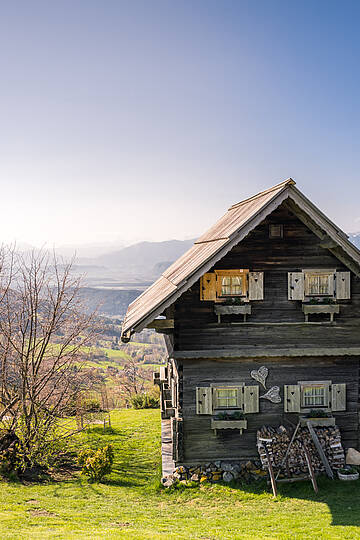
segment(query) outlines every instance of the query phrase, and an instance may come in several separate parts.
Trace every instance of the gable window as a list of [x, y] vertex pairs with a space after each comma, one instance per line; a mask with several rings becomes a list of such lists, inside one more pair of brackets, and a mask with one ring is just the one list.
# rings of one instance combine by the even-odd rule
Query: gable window
[[304, 271], [305, 277], [305, 296], [334, 296], [334, 271]]
[[270, 224], [269, 227], [269, 237], [270, 239], [279, 238], [283, 238], [283, 225], [281, 224]]
[[248, 288], [248, 278], [249, 270], [241, 269], [237, 270], [216, 270], [215, 272], [217, 276], [217, 298], [226, 297], [231, 297], [235, 296], [242, 297], [246, 297]]

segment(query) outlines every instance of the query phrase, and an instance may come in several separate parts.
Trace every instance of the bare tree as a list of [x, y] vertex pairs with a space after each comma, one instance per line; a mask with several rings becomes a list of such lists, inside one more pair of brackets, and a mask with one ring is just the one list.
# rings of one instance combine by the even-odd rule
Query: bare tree
[[133, 395], [141, 394], [145, 389], [146, 384], [151, 380], [151, 374], [141, 366], [136, 358], [130, 357], [124, 366], [123, 370], [118, 372], [117, 381], [122, 395], [125, 399], [126, 403], [129, 403], [130, 399]]
[[72, 276], [72, 263], [60, 264], [55, 255], [44, 251], [18, 254], [12, 249], [2, 249], [0, 259], [0, 419], [20, 440], [22, 454], [30, 465], [36, 463], [54, 436], [54, 431], [58, 430], [59, 420], [68, 403], [72, 402], [84, 383], [81, 371], [84, 357], [84, 347], [91, 343], [95, 330], [95, 316], [85, 312], [79, 298], [80, 279]]

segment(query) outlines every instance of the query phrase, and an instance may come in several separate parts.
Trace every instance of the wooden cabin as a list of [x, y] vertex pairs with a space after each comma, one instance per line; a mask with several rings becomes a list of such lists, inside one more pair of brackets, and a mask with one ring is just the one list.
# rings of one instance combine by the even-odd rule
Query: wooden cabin
[[321, 409], [332, 417], [341, 430], [343, 446], [359, 448], [360, 273], [360, 253], [344, 233], [295, 187], [295, 182], [291, 179], [232, 206], [220, 220], [195, 242], [192, 248], [168, 268], [158, 280], [129, 306], [123, 325], [122, 340], [127, 342], [134, 333], [150, 326], [165, 335], [169, 361], [154, 378], [160, 386], [164, 453], [170, 452], [173, 466], [198, 464], [216, 460], [241, 461], [257, 457], [256, 432], [263, 424], [276, 427], [289, 421], [295, 425], [300, 417]]

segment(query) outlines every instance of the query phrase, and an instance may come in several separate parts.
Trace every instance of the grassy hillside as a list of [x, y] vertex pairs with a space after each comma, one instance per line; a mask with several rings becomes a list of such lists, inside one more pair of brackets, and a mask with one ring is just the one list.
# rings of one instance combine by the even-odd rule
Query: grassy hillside
[[5, 539], [44, 539], [48, 538], [85, 539], [112, 538], [141, 539], [240, 539], [244, 538], [263, 539], [315, 539], [349, 539], [360, 538], [360, 515], [358, 511], [360, 500], [359, 482], [351, 483], [319, 479], [319, 494], [315, 495], [307, 482], [294, 485], [280, 486], [280, 496], [275, 501], [264, 485], [249, 486], [205, 485], [166, 491], [159, 487], [160, 471], [160, 419], [158, 410], [125, 410], [112, 412], [113, 433], [103, 434], [100, 428], [94, 428], [82, 437], [79, 443], [100, 444], [113, 443], [116, 459], [114, 471], [103, 484], [89, 484], [78, 476], [66, 481], [24, 485], [2, 482], [0, 504], [0, 538]]

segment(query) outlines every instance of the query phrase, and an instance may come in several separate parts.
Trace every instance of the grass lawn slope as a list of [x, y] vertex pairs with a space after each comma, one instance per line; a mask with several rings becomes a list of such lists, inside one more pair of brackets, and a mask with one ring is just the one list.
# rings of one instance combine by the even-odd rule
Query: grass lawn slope
[[158, 410], [125, 410], [112, 412], [113, 433], [103, 434], [101, 428], [95, 427], [81, 438], [91, 444], [113, 444], [115, 452], [115, 466], [113, 472], [103, 484], [90, 484], [83, 478], [74, 478], [68, 481], [26, 485], [6, 482], [1, 482], [0, 523], [0, 539], [84, 538], [89, 539], [105, 538], [148, 539], [235, 539], [248, 538], [287, 539], [360, 538], [360, 482], [350, 483], [319, 479], [319, 494], [314, 494], [309, 482], [279, 486], [280, 496], [275, 501], [264, 484], [241, 487], [221, 485], [205, 485], [166, 491], [160, 487], [160, 419]]

